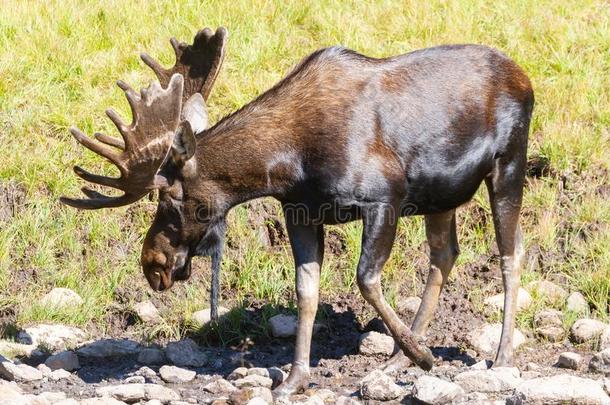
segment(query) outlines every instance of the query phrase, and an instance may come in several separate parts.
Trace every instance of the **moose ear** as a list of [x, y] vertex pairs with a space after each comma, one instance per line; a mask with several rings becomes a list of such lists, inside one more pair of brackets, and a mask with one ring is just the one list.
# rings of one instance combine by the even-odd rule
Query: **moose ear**
[[182, 109], [181, 117], [183, 121], [189, 121], [193, 133], [196, 134], [203, 132], [207, 128], [208, 122], [208, 116], [207, 109], [205, 105], [204, 99], [200, 93], [195, 93], [186, 101]]
[[175, 134], [172, 149], [172, 156], [175, 163], [182, 165], [190, 159], [194, 155], [196, 148], [196, 139], [189, 121], [183, 120], [180, 124]]

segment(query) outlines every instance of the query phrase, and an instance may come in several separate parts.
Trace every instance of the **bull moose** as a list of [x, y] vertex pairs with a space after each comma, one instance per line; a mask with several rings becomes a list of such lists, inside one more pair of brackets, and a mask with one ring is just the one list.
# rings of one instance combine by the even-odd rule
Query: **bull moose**
[[[71, 134], [83, 145], [116, 165], [121, 175], [117, 178], [95, 175], [77, 166], [73, 171], [86, 181], [123, 191], [121, 196], [108, 196], [84, 187], [85, 199], [62, 198], [61, 202], [83, 210], [130, 205], [155, 189], [160, 193], [156, 216], [143, 244], [141, 263], [150, 287], [160, 292], [189, 277], [192, 256], [209, 255], [213, 260], [212, 301], [217, 300], [218, 280], [227, 212], [238, 204], [267, 195], [281, 201], [296, 268], [296, 289], [299, 313], [294, 359], [288, 379], [274, 391], [277, 396], [299, 391], [308, 385], [312, 328], [318, 304], [320, 271], [324, 248], [324, 225], [363, 220], [362, 248], [357, 269], [357, 283], [362, 294], [383, 319], [400, 349], [390, 362], [397, 365], [407, 361], [404, 354], [423, 369], [432, 369], [434, 358], [422, 340], [459, 251], [456, 233], [456, 208], [470, 200], [484, 179], [488, 190], [499, 251], [505, 296], [502, 333], [494, 366], [507, 366], [513, 364], [513, 335], [519, 279], [524, 256], [519, 219], [525, 173], [529, 126], [534, 102], [532, 85], [522, 69], [501, 52], [481, 45], [446, 45], [415, 51], [399, 56], [375, 59], [341, 47], [323, 48], [306, 57], [281, 81], [263, 94], [209, 128], [205, 103], [224, 57], [226, 30], [220, 27], [215, 33], [208, 29], [198, 32], [191, 46], [171, 39], [176, 55], [176, 66], [167, 70], [146, 54], [141, 56], [160, 80], [138, 93], [119, 80], [131, 108], [132, 124], [125, 124], [113, 110], [106, 111], [123, 138], [95, 134], [96, 141], [74, 128]], [[405, 325], [381, 294], [381, 271], [391, 252], [399, 217], [423, 214], [430, 251], [430, 268], [422, 302], [411, 329]]]

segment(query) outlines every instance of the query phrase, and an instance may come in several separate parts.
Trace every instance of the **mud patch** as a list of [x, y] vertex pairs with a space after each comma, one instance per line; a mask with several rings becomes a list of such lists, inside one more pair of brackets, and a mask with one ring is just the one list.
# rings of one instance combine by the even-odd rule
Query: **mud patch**
[[12, 181], [0, 182], [0, 224], [9, 222], [13, 218], [25, 207], [26, 196], [26, 192], [24, 187]]

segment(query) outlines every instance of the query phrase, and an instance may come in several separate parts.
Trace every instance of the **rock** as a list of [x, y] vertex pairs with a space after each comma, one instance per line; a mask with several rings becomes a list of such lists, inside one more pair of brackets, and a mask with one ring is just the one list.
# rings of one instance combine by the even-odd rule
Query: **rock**
[[536, 293], [538, 296], [546, 298], [548, 301], [553, 302], [564, 301], [568, 296], [568, 292], [564, 289], [556, 284], [547, 280], [542, 280], [540, 281], [534, 281], [530, 282], [527, 286], [528, 291], [532, 293]]
[[[208, 324], [211, 320], [211, 308], [207, 308], [202, 310], [194, 312], [191, 316], [191, 319], [194, 325], [198, 327], [202, 327]], [[219, 318], [231, 311], [225, 307], [219, 306], [218, 311]]]
[[165, 354], [162, 349], [152, 348], [145, 348], [140, 351], [137, 359], [138, 363], [148, 365], [158, 365], [162, 364], [166, 362], [166, 358]]
[[352, 398], [345, 396], [339, 396], [336, 401], [336, 405], [360, 405], [360, 402]]
[[604, 388], [606, 392], [606, 393], [610, 395], [610, 379], [605, 379], [604, 382]]
[[605, 349], [610, 348], [610, 325], [608, 325], [604, 330], [601, 335], [600, 340], [600, 349]]
[[39, 303], [43, 306], [58, 309], [69, 308], [73, 308], [78, 307], [84, 303], [83, 299], [74, 291], [66, 288], [53, 288], [50, 292], [43, 296]]
[[386, 401], [393, 400], [404, 394], [403, 389], [395, 383], [393, 379], [379, 370], [375, 370], [362, 379], [360, 383], [360, 394], [363, 399], [367, 399], [381, 401]]
[[467, 371], [457, 375], [453, 381], [458, 384], [467, 392], [479, 392], [488, 393], [503, 392], [512, 390], [521, 383], [520, 373], [517, 368], [505, 367], [500, 367], [487, 370], [475, 370]]
[[248, 369], [247, 374], [248, 375], [257, 375], [265, 377], [270, 377], [268, 369], [259, 367], [255, 367]]
[[457, 384], [435, 377], [424, 375], [416, 380], [412, 392], [413, 397], [422, 402], [431, 405], [452, 403], [455, 402], [465, 395], [465, 391]]
[[220, 378], [209, 383], [203, 386], [203, 390], [211, 393], [217, 395], [228, 393], [238, 390], [230, 382], [222, 378]]
[[52, 371], [48, 376], [49, 379], [53, 381], [60, 381], [58, 380], [66, 379], [71, 377], [71, 373], [70, 372], [63, 369], [59, 369]]
[[521, 373], [521, 378], [524, 380], [528, 380], [541, 377], [542, 376], [541, 372], [535, 371], [525, 371]]
[[89, 343], [79, 348], [77, 351], [78, 356], [86, 358], [107, 358], [128, 356], [138, 353], [139, 349], [139, 344], [131, 340], [125, 339], [104, 339]]
[[138, 316], [143, 322], [152, 323], [157, 323], [163, 320], [162, 319], [157, 308], [156, 308], [152, 302], [148, 301], [144, 301], [138, 303], [134, 305], [134, 310]]
[[286, 315], [280, 314], [274, 316], [269, 319], [269, 323], [271, 331], [271, 333], [274, 337], [283, 338], [291, 337], [296, 335], [297, 323], [297, 317], [293, 315]]
[[271, 388], [273, 384], [273, 382], [271, 378], [266, 377], [258, 375], [246, 375], [248, 376], [233, 381], [233, 385], [238, 388], [256, 387], [260, 387]]
[[[484, 324], [480, 327], [474, 330], [469, 336], [469, 342], [476, 351], [480, 353], [495, 353], [498, 348], [500, 340], [502, 328], [502, 324], [497, 323], [495, 324]], [[515, 327], [513, 339], [513, 348], [516, 349], [526, 341], [525, 336]]]
[[40, 393], [37, 397], [41, 399], [43, 399], [53, 404], [66, 399], [67, 397], [65, 393], [61, 392], [54, 392], [47, 391]]
[[400, 314], [408, 314], [412, 315], [416, 314], [421, 304], [421, 298], [417, 297], [408, 297], [398, 302], [397, 309]]
[[562, 341], [565, 336], [565, 330], [561, 327], [549, 326], [551, 327], [544, 327], [536, 329], [536, 333], [542, 338], [550, 342], [554, 343]]
[[31, 357], [34, 352], [37, 348], [35, 345], [29, 344], [18, 343], [13, 341], [4, 340], [0, 340], [0, 353], [4, 354], [5, 356], [13, 358], [24, 357]]
[[125, 378], [123, 382], [126, 384], [142, 384], [146, 382], [146, 380], [144, 376], [139, 375], [136, 375], [132, 376]]
[[593, 341], [598, 339], [603, 332], [607, 325], [602, 322], [594, 319], [583, 318], [576, 321], [572, 326], [571, 331], [573, 338], [576, 343], [584, 343]]
[[114, 385], [102, 387], [96, 389], [96, 395], [104, 397], [112, 397], [118, 400], [130, 403], [139, 401], [156, 399], [162, 402], [168, 402], [174, 400], [179, 400], [180, 396], [172, 389], [155, 384], [128, 384], [124, 385]]
[[239, 367], [232, 371], [227, 377], [227, 380], [234, 380], [242, 378], [248, 375], [248, 369], [244, 367]]
[[587, 301], [585, 297], [579, 292], [573, 292], [567, 299], [566, 308], [568, 311], [579, 314], [586, 314], [589, 310], [589, 306]]
[[67, 371], [72, 371], [80, 368], [79, 360], [77, 355], [71, 351], [64, 351], [47, 358], [44, 364], [52, 370], [63, 369]]
[[39, 380], [43, 378], [42, 372], [37, 369], [32, 367], [25, 364], [15, 364], [9, 360], [1, 356], [0, 357], [0, 377], [10, 381], [24, 382], [31, 381]]
[[478, 362], [469, 367], [472, 370], [486, 370], [490, 368], [493, 364], [493, 362], [489, 360], [482, 360]]
[[236, 405], [249, 404], [255, 401], [255, 403], [272, 404], [274, 403], [272, 394], [270, 388], [260, 387], [247, 387], [241, 390], [235, 390], [231, 393], [229, 397], [229, 401], [232, 405]]
[[286, 373], [279, 368], [277, 367], [272, 367], [268, 369], [267, 369], [269, 373], [269, 377], [272, 379], [273, 383], [272, 389], [276, 388], [278, 386], [285, 381], [287, 377], [287, 373]]
[[557, 366], [563, 368], [578, 370], [583, 360], [582, 356], [576, 353], [570, 352], [561, 353], [558, 359]]
[[[470, 393], [465, 395], [462, 399], [455, 403], [457, 404], [462, 405], [495, 405], [493, 401], [490, 401], [487, 395], [482, 393], [478, 393], [474, 392], [475, 393]], [[504, 405], [504, 401], [500, 401], [500, 404]]]
[[176, 366], [201, 367], [207, 363], [207, 357], [193, 340], [189, 339], [186, 339], [175, 342], [168, 343], [165, 352], [168, 359]]
[[606, 377], [610, 377], [610, 347], [594, 355], [591, 359], [589, 365], [589, 370], [593, 372], [599, 373], [605, 375]]
[[519, 403], [546, 405], [570, 403], [575, 404], [606, 404], [610, 403], [610, 398], [605, 393], [600, 383], [592, 380], [564, 374], [550, 377], [546, 377], [529, 380], [522, 383], [516, 388], [512, 402], [506, 403], [521, 404]]
[[[90, 398], [86, 399], [82, 399], [79, 404], [80, 405], [125, 405], [125, 402], [117, 400], [113, 398]], [[55, 405], [64, 405], [62, 404], [52, 404]], [[147, 403], [147, 405], [151, 405], [153, 404]], [[161, 402], [158, 403], [161, 404]]]
[[191, 381], [195, 378], [197, 372], [181, 368], [174, 366], [163, 365], [159, 370], [160, 377], [166, 382], [171, 383], [183, 383]]
[[564, 338], [565, 334], [563, 327], [562, 316], [562, 312], [552, 309], [546, 309], [537, 313], [534, 318], [534, 323], [537, 335], [551, 342], [556, 342], [560, 341]]
[[157, 375], [155, 371], [148, 367], [144, 366], [138, 369], [134, 374], [140, 376], [151, 379], [151, 378], [155, 378]]
[[393, 352], [395, 343], [393, 337], [373, 331], [362, 334], [360, 337], [359, 344], [359, 352], [364, 355], [391, 355]]
[[[519, 288], [518, 292], [517, 301], [517, 310], [520, 311], [526, 308], [531, 304], [532, 300], [530, 295], [524, 288]], [[484, 302], [491, 307], [496, 310], [503, 310], [504, 306], [504, 292], [487, 298]]]
[[314, 395], [319, 398], [325, 403], [333, 404], [336, 403], [336, 394], [332, 391], [328, 389], [319, 389]]
[[259, 397], [254, 397], [247, 402], [246, 405], [267, 405], [270, 403], [265, 400]]
[[0, 379], [0, 401], [4, 401], [10, 404], [15, 403], [13, 404], [18, 404], [22, 397], [23, 390], [14, 382], [10, 382], [6, 381]]
[[51, 373], [54, 370], [52, 370], [47, 366], [46, 366], [43, 362], [36, 367], [43, 375], [43, 377], [48, 377]]
[[87, 339], [87, 335], [82, 329], [58, 324], [39, 324], [39, 325], [28, 327], [21, 331], [17, 335], [17, 340], [24, 344], [39, 346], [43, 346], [47, 349], [53, 352], [75, 347]]

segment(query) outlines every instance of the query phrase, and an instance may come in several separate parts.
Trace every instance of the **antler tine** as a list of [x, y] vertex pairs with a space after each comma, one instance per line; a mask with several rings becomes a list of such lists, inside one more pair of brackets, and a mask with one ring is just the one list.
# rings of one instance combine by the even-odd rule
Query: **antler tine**
[[74, 138], [81, 144], [95, 153], [104, 157], [120, 168], [121, 168], [120, 156], [116, 154], [115, 151], [101, 144], [96, 142], [92, 139], [87, 136], [83, 133], [77, 128], [73, 126], [70, 131]]
[[124, 140], [103, 134], [104, 133], [95, 133], [94, 136], [97, 140], [110, 146], [111, 146], [124, 150], [125, 148], [125, 144]]

